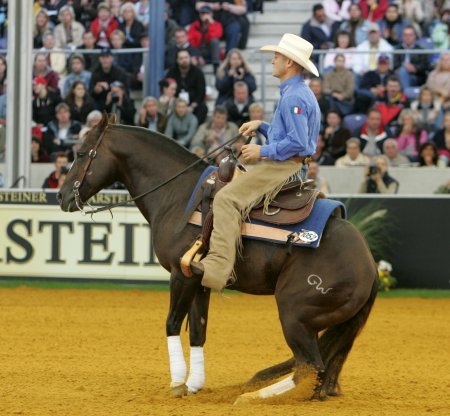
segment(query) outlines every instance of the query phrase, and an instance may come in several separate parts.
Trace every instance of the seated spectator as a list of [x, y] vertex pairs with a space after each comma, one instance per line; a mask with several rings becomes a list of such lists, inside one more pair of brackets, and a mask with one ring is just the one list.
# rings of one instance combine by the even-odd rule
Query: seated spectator
[[6, 89], [7, 69], [7, 61], [5, 56], [1, 55], [0, 56], [0, 94], [4, 93]]
[[191, 56], [187, 50], [180, 50], [177, 54], [177, 64], [167, 72], [167, 77], [175, 80], [177, 84], [177, 97], [183, 98], [188, 104], [188, 111], [193, 113], [197, 118], [199, 125], [206, 119], [207, 113], [207, 107], [205, 103], [206, 87], [205, 77], [202, 71], [191, 63]]
[[92, 21], [96, 18], [97, 14], [97, 6], [100, 0], [82, 0], [80, 1], [75, 1], [71, 2], [75, 12], [76, 20], [82, 24], [85, 28], [89, 28]]
[[422, 144], [419, 149], [418, 159], [418, 163], [419, 167], [438, 167], [440, 168], [448, 166], [443, 160], [439, 158], [438, 149], [436, 145], [433, 141], [429, 141]]
[[58, 15], [61, 23], [56, 26], [54, 31], [55, 39], [55, 44], [56, 48], [64, 48], [75, 49], [83, 44], [82, 37], [85, 31], [83, 25], [75, 20], [75, 13], [73, 7], [65, 4], [59, 11]]
[[176, 81], [172, 78], [167, 78], [159, 81], [160, 91], [160, 96], [158, 99], [158, 112], [164, 115], [167, 119], [173, 112], [176, 98], [177, 86]]
[[113, 63], [113, 57], [110, 48], [103, 48], [100, 54], [99, 59], [100, 64], [92, 73], [89, 91], [91, 96], [94, 100], [97, 109], [101, 111], [105, 108], [105, 102], [110, 89], [111, 83], [118, 81], [127, 86], [127, 75], [122, 69]]
[[56, 51], [55, 40], [53, 33], [48, 32], [43, 35], [43, 47], [39, 50], [45, 52], [48, 64], [53, 71], [60, 77], [64, 77], [66, 74], [66, 56], [64, 53]]
[[195, 66], [199, 64], [200, 51], [190, 43], [187, 32], [184, 28], [177, 28], [175, 31], [175, 46], [166, 49], [165, 68], [173, 68], [176, 64], [177, 55], [180, 50], [185, 50], [189, 52], [191, 59], [191, 64]]
[[[83, 43], [78, 49], [85, 50], [90, 50], [97, 49], [95, 35], [90, 31], [86, 31], [83, 35], [82, 39]], [[96, 53], [84, 53], [83, 55], [85, 62], [85, 66], [86, 70], [92, 71], [97, 65], [99, 61], [99, 55]]]
[[126, 2], [121, 6], [120, 11], [120, 15], [122, 19], [119, 25], [119, 29], [125, 34], [124, 48], [140, 48], [140, 38], [145, 31], [144, 26], [137, 18], [136, 12], [134, 4], [130, 2]]
[[105, 47], [109, 47], [110, 43], [109, 39], [111, 34], [114, 30], [118, 29], [119, 25], [118, 21], [112, 12], [110, 7], [107, 2], [103, 2], [98, 5], [97, 10], [97, 16], [92, 22], [90, 26], [90, 30], [94, 35], [97, 46], [104, 48]]
[[446, 112], [444, 118], [444, 128], [438, 131], [433, 138], [433, 142], [434, 142], [438, 150], [439, 157], [443, 161], [446, 166], [450, 160], [450, 112]]
[[[324, 8], [322, 4], [318, 3], [313, 6], [312, 12], [313, 16], [303, 24], [300, 36], [311, 43], [316, 50], [321, 49], [329, 49], [335, 30], [331, 21], [326, 17]], [[316, 64], [318, 61], [318, 55], [313, 55], [312, 59]]]
[[47, 126], [47, 130], [44, 134], [44, 141], [45, 149], [52, 159], [59, 152], [63, 152], [67, 154], [70, 160], [73, 160], [72, 147], [78, 139], [81, 128], [81, 124], [79, 122], [71, 120], [70, 109], [66, 103], [61, 103], [57, 105], [55, 110], [56, 114], [56, 119], [49, 122]]
[[395, 194], [398, 192], [399, 182], [388, 174], [388, 161], [386, 157], [382, 155], [383, 156], [377, 156], [375, 160], [375, 164], [368, 166], [365, 170], [365, 176], [360, 186], [359, 193], [372, 193]]
[[[402, 54], [396, 54], [394, 58], [394, 69], [401, 82], [403, 89], [413, 86], [417, 86], [423, 84], [426, 80], [426, 71], [428, 64], [427, 56], [423, 54], [406, 53]], [[398, 50], [404, 50], [409, 49], [418, 50], [422, 50], [422, 48], [416, 44], [416, 36], [415, 29], [411, 26], [406, 26], [403, 30], [403, 42], [395, 48]]]
[[410, 106], [414, 117], [417, 122], [419, 128], [426, 131], [428, 133], [434, 134], [436, 127], [436, 122], [439, 116], [441, 109], [441, 104], [439, 100], [434, 95], [431, 89], [425, 86], [421, 88], [421, 89], [417, 100], [413, 101]]
[[410, 109], [404, 109], [400, 114], [398, 120], [400, 128], [397, 140], [398, 148], [401, 154], [407, 156], [411, 161], [416, 161], [420, 145], [427, 141], [428, 137], [426, 131], [419, 128], [412, 112]]
[[67, 167], [69, 161], [67, 155], [63, 152], [59, 152], [55, 157], [55, 169], [45, 180], [41, 188], [48, 189], [46, 188], [53, 189], [58, 189], [59, 180], [62, 170]]
[[50, 20], [46, 9], [41, 8], [36, 14], [34, 18], [33, 39], [33, 47], [36, 49], [43, 47], [43, 37], [44, 33], [51, 32], [54, 30], [54, 25]]
[[225, 104], [228, 114], [228, 120], [240, 126], [244, 123], [250, 120], [249, 115], [249, 106], [253, 103], [253, 99], [249, 96], [248, 87], [246, 83], [242, 81], [234, 83], [233, 90], [233, 97], [229, 98]]
[[319, 166], [317, 162], [311, 161], [309, 164], [306, 178], [314, 180], [314, 189], [318, 190], [325, 194], [329, 194], [330, 192], [330, 188], [327, 180], [319, 175]]
[[43, 147], [41, 140], [37, 137], [33, 137], [32, 139], [31, 146], [31, 162], [34, 163], [48, 163], [50, 162], [50, 158], [47, 153]]
[[177, 98], [174, 111], [167, 121], [167, 125], [164, 134], [172, 138], [185, 147], [189, 147], [192, 139], [197, 129], [198, 123], [197, 118], [192, 113], [188, 111], [188, 102], [181, 98]]
[[442, 53], [438, 61], [435, 69], [429, 73], [426, 83], [426, 86], [434, 93], [443, 100], [450, 97], [450, 52]]
[[398, 117], [403, 109], [409, 107], [409, 102], [405, 95], [403, 94], [400, 81], [396, 76], [389, 76], [386, 86], [386, 91], [383, 98], [377, 100], [375, 107], [381, 112], [383, 125], [391, 137], [398, 135]]
[[85, 138], [87, 133], [94, 127], [102, 120], [102, 114], [101, 112], [97, 110], [92, 110], [88, 115], [86, 119], [86, 123], [85, 124], [80, 131], [79, 136], [79, 141], [80, 143], [79, 145], [80, 147]]
[[177, 21], [180, 26], [185, 27], [192, 23], [196, 17], [196, 0], [169, 0], [168, 2], [171, 6], [173, 13], [173, 18]]
[[55, 118], [55, 109], [61, 100], [59, 95], [48, 89], [47, 79], [40, 77], [38, 77], [33, 80], [33, 89], [32, 112], [32, 118], [35, 123], [45, 126], [52, 120]]
[[71, 119], [79, 122], [82, 124], [84, 124], [89, 113], [95, 109], [95, 104], [93, 100], [89, 95], [86, 86], [83, 81], [77, 80], [72, 84], [64, 101], [69, 107], [71, 115]]
[[140, 0], [135, 3], [136, 18], [140, 21], [145, 28], [146, 29], [148, 25], [149, 19], [149, 0]]
[[110, 90], [107, 94], [105, 104], [105, 110], [109, 113], [115, 113], [117, 122], [121, 124], [134, 125], [134, 120], [136, 111], [133, 100], [129, 96], [126, 88], [124, 83], [120, 81], [115, 81], [110, 84]]
[[169, 14], [168, 8], [167, 6], [164, 13], [165, 25], [165, 41], [166, 51], [176, 45], [175, 33], [176, 31], [179, 27], [178, 22], [171, 18]]
[[335, 160], [329, 153], [327, 149], [326, 151], [326, 143], [324, 137], [324, 133], [325, 132], [321, 131], [318, 136], [316, 151], [312, 156], [312, 160], [316, 162], [320, 165], [329, 166], [334, 165], [335, 161]]
[[346, 152], [344, 156], [338, 158], [335, 163], [336, 168], [337, 167], [367, 166], [370, 162], [370, 158], [365, 155], [361, 153], [360, 146], [360, 140], [356, 138], [349, 138], [346, 143]]
[[202, 157], [213, 150], [237, 135], [238, 133], [238, 128], [234, 123], [227, 121], [227, 111], [225, 107], [221, 106], [217, 106], [214, 110], [211, 120], [204, 123], [199, 127], [192, 140], [190, 147], [191, 152], [200, 157]]
[[353, 66], [353, 60], [355, 55], [353, 52], [355, 49], [351, 43], [350, 33], [340, 29], [336, 34], [335, 39], [335, 43], [336, 47], [334, 49], [330, 49], [328, 53], [325, 56], [323, 65], [326, 70], [334, 68], [336, 55], [341, 53], [345, 58], [345, 68], [352, 70]]
[[369, 26], [368, 40], [363, 42], [357, 46], [356, 51], [361, 52], [369, 50], [373, 53], [368, 54], [362, 53], [358, 53], [355, 57], [353, 70], [356, 74], [361, 76], [368, 71], [373, 71], [377, 69], [377, 60], [380, 55], [389, 55], [393, 48], [385, 39], [381, 38], [380, 30], [377, 24], [374, 23]]
[[384, 17], [389, 4], [389, 0], [359, 0], [359, 4], [361, 8], [363, 18], [373, 22], [377, 22]]
[[341, 123], [342, 121], [340, 113], [336, 111], [330, 110], [328, 113], [326, 118], [327, 126], [325, 129], [323, 138], [324, 138], [326, 145], [326, 149], [331, 156], [335, 159], [339, 158], [345, 154], [345, 146], [346, 142], [350, 137], [350, 132], [346, 128], [342, 127]]
[[41, 52], [37, 52], [35, 56], [34, 61], [33, 74], [33, 78], [44, 78], [46, 81], [46, 85], [48, 88], [48, 90], [59, 95], [59, 91], [58, 86], [59, 78], [57, 74], [49, 67], [46, 54]]
[[410, 160], [405, 156], [399, 153], [397, 142], [395, 139], [389, 138], [384, 141], [383, 146], [383, 154], [387, 157], [390, 167], [406, 167], [411, 165]]
[[139, 117], [137, 125], [144, 127], [152, 131], [156, 131], [164, 134], [167, 122], [167, 119], [163, 113], [158, 112], [158, 100], [154, 97], [146, 97], [143, 101], [141, 109], [139, 111]]
[[349, 10], [350, 5], [352, 4], [352, 0], [323, 0], [324, 11], [326, 16], [330, 21], [337, 22], [341, 22], [346, 21], [350, 19]]
[[325, 127], [325, 121], [326, 115], [329, 110], [329, 103], [326, 97], [323, 93], [323, 89], [322, 80], [319, 78], [312, 78], [310, 81], [309, 86], [311, 90], [314, 94], [318, 102], [321, 113], [321, 126], [323, 130]]
[[223, 34], [223, 29], [221, 23], [213, 19], [213, 12], [210, 6], [206, 5], [199, 9], [199, 18], [190, 25], [188, 32], [188, 38], [190, 43], [200, 51], [200, 64], [211, 63], [213, 64], [214, 72], [215, 74], [220, 64], [220, 39]]
[[400, 14], [413, 23], [419, 27], [423, 22], [425, 18], [424, 10], [422, 6], [423, 1], [415, 0], [402, 0], [398, 1], [399, 5], [399, 10]]
[[70, 71], [64, 82], [63, 95], [65, 98], [70, 88], [75, 81], [82, 81], [87, 88], [90, 86], [91, 72], [85, 70], [85, 61], [83, 55], [79, 54], [73, 54], [70, 59], [69, 64]]
[[370, 24], [370, 22], [362, 17], [361, 6], [357, 3], [353, 3], [350, 7], [349, 12], [350, 16], [349, 20], [343, 21], [340, 26], [340, 30], [348, 32], [350, 36], [350, 44], [354, 46], [358, 45], [365, 41], [367, 41]]
[[411, 23], [407, 18], [403, 18], [400, 13], [399, 8], [397, 4], [393, 3], [394, 4], [390, 4], [386, 11], [385, 17], [378, 22], [380, 26], [382, 36], [388, 43], [394, 47], [400, 45], [403, 41], [403, 31], [405, 27], [411, 24]]
[[[249, 117], [250, 121], [255, 120], [264, 120], [264, 116], [265, 114], [263, 105], [260, 103], [252, 103], [249, 107]], [[254, 136], [250, 142], [251, 143], [253, 144], [264, 145], [266, 141], [266, 137], [258, 131], [256, 131]]]
[[364, 155], [371, 157], [381, 154], [382, 152], [384, 142], [388, 137], [388, 136], [382, 125], [382, 117], [381, 113], [378, 109], [374, 108], [369, 111], [366, 122], [362, 127], [361, 132], [359, 138], [362, 150]]
[[229, 51], [227, 55], [217, 72], [215, 85], [219, 93], [216, 101], [216, 105], [220, 105], [226, 102], [226, 100], [232, 96], [233, 92], [233, 86], [236, 82], [241, 81], [245, 82], [247, 84], [250, 96], [253, 97], [253, 93], [256, 89], [256, 80], [249, 65], [240, 51], [235, 49]]
[[[433, 28], [430, 35], [436, 52], [444, 52], [448, 50], [450, 46], [450, 40], [448, 34], [449, 30], [450, 14], [450, 10], [447, 6], [441, 14], [441, 19]], [[439, 53], [435, 53], [437, 54], [431, 56], [430, 63], [434, 66], [439, 57]]]
[[329, 102], [330, 111], [336, 111], [345, 116], [351, 113], [353, 109], [353, 96], [355, 84], [355, 78], [352, 71], [345, 67], [345, 57], [341, 54], [337, 54], [335, 58], [335, 66], [332, 71], [325, 73], [324, 76], [323, 91]]
[[[241, 17], [245, 16], [247, 9], [247, 5], [245, 0], [211, 0], [209, 1], [196, 1], [196, 8], [197, 10], [206, 5], [210, 6], [214, 13], [214, 18], [222, 24], [226, 45], [226, 52], [227, 52], [238, 47], [242, 34], [248, 29], [245, 22]], [[244, 25], [244, 32], [242, 29]]]
[[386, 84], [389, 77], [393, 73], [390, 68], [390, 59], [388, 55], [380, 55], [377, 60], [377, 69], [373, 71], [369, 71], [364, 74], [359, 85], [355, 92], [356, 97], [354, 107], [356, 109], [361, 113], [365, 113], [372, 107], [376, 100], [380, 100], [384, 96], [386, 89]]
[[[128, 85], [132, 85], [136, 79], [137, 74], [139, 70], [139, 65], [137, 55], [132, 53], [117, 53], [113, 55], [113, 64], [121, 68], [126, 73], [128, 80]], [[110, 40], [112, 48], [111, 47], [111, 51], [123, 49], [125, 40], [126, 40], [125, 35], [121, 30], [116, 30], [111, 33]]]

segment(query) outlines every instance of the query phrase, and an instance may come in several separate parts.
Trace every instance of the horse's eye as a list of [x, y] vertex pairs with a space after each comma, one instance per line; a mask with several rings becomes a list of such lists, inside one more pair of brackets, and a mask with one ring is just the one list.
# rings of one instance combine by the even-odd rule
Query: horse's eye
[[81, 152], [79, 151], [75, 154], [77, 155], [77, 159], [81, 159], [85, 156], [85, 152]]

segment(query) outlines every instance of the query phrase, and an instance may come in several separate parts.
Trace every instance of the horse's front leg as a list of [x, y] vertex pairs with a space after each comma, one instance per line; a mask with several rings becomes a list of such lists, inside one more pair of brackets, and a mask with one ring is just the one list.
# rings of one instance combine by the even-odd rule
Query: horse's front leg
[[195, 278], [187, 279], [178, 271], [172, 273], [170, 280], [170, 306], [168, 316], [166, 322], [166, 331], [170, 364], [171, 384], [172, 393], [177, 396], [181, 396], [187, 393], [185, 383], [187, 368], [180, 337], [181, 327], [184, 319], [188, 313], [200, 285], [199, 280]]
[[195, 393], [203, 388], [205, 381], [205, 375], [204, 354], [203, 347], [206, 341], [206, 335], [208, 316], [210, 294], [211, 290], [202, 286], [199, 286], [196, 293], [189, 312], [190, 344], [190, 367], [188, 379], [186, 383], [189, 392]]

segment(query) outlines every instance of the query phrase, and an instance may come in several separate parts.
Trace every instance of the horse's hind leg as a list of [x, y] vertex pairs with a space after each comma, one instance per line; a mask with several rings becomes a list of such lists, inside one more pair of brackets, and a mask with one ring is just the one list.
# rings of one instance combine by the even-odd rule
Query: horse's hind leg
[[294, 370], [295, 362], [295, 357], [278, 364], [262, 370], [258, 372], [246, 383], [246, 387], [253, 387], [259, 383], [266, 382], [266, 381], [273, 380], [290, 373]]

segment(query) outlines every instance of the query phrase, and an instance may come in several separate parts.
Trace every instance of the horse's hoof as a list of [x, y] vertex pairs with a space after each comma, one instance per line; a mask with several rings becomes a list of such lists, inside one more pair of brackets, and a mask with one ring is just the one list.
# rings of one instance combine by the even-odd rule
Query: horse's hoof
[[183, 383], [178, 383], [174, 384], [171, 384], [171, 395], [175, 397], [180, 398], [187, 395], [188, 394], [188, 390], [186, 385]]
[[234, 405], [245, 404], [253, 401], [259, 398], [259, 392], [257, 391], [255, 392], [253, 392], [245, 393], [241, 395], [235, 400]]

